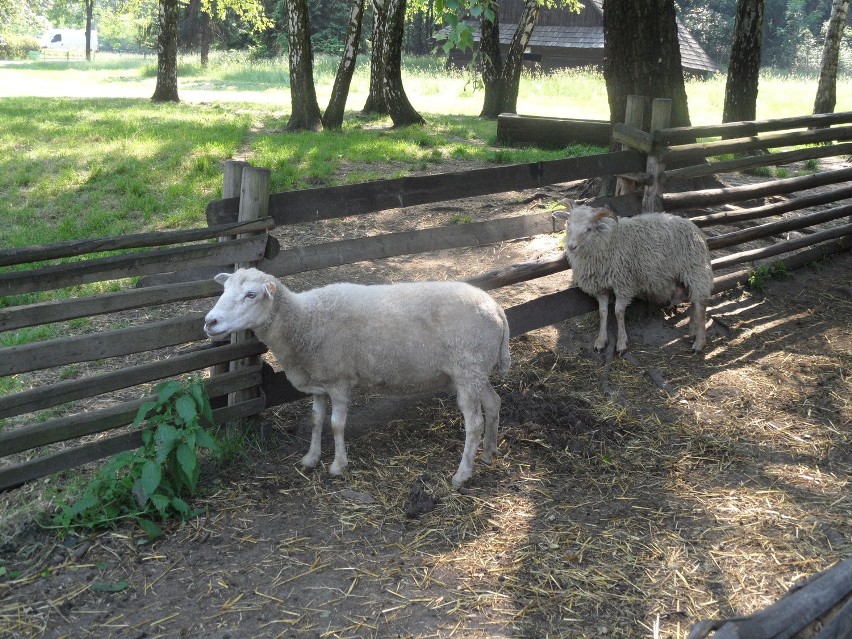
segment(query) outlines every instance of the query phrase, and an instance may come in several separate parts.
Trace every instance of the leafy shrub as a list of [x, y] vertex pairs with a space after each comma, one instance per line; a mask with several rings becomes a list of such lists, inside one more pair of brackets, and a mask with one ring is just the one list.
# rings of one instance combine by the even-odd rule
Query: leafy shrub
[[0, 58], [8, 60], [21, 60], [27, 59], [29, 51], [40, 51], [40, 42], [35, 37], [10, 34], [0, 35]]
[[78, 527], [93, 529], [114, 526], [122, 519], [134, 519], [151, 539], [163, 533], [153, 519], [157, 517], [164, 521], [173, 518], [185, 519], [194, 513], [185, 499], [195, 494], [200, 471], [199, 449], [207, 449], [219, 456], [220, 446], [202, 425], [202, 421], [212, 422], [212, 410], [202, 382], [196, 378], [185, 385], [173, 380], [157, 385], [157, 399], [143, 403], [132, 426], [148, 425], [142, 433], [143, 445], [135, 451], [127, 451], [114, 456], [95, 476], [73, 503], [65, 504], [57, 517], [57, 525], [63, 529]]
[[777, 280], [789, 279], [792, 275], [789, 270], [783, 262], [775, 264], [766, 264], [750, 271], [748, 279], [748, 285], [753, 288], [759, 291], [764, 291], [770, 279], [779, 279]]

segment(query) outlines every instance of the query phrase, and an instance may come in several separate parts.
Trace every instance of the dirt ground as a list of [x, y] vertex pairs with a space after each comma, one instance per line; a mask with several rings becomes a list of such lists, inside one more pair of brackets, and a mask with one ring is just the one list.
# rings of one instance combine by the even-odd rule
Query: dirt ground
[[[628, 327], [630, 347], [626, 358], [592, 352], [597, 319], [592, 314], [512, 340], [513, 368], [505, 378], [494, 378], [502, 403], [499, 454], [492, 466], [478, 464], [471, 483], [457, 491], [448, 484], [463, 449], [462, 420], [452, 397], [359, 398], [346, 431], [351, 468], [340, 479], [328, 476], [332, 442], [324, 441], [323, 461], [317, 471], [303, 472], [298, 463], [308, 448], [310, 405], [307, 400], [266, 411], [262, 437], [251, 436], [242, 457], [225, 466], [208, 465], [203, 474], [199, 517], [171, 527], [153, 543], [130, 524], [100, 535], [57, 537], [37, 525], [51, 509], [50, 499], [2, 524], [7, 537], [0, 548], [0, 635], [11, 637], [183, 637], [236, 638], [451, 637], [478, 638], [683, 637], [697, 620], [753, 612], [776, 600], [795, 582], [852, 555], [852, 252], [795, 272], [791, 279], [769, 281], [764, 292], [739, 288], [712, 298], [708, 348], [701, 356], [691, 355], [685, 337], [685, 313], [632, 315]], [[287, 280], [295, 288], [314, 286], [327, 279], [379, 280], [465, 277], [503, 263], [541, 257], [560, 250], [556, 235], [464, 251], [351, 266]], [[359, 222], [361, 229], [325, 224], [284, 233], [284, 245], [400, 227], [392, 212]], [[546, 191], [466, 202], [463, 210], [494, 217], [545, 205], [555, 193]], [[571, 275], [563, 274], [493, 292], [505, 306], [566, 286]], [[67, 480], [58, 476], [0, 495], [7, 514], [13, 501], [25, 501]], [[417, 225], [445, 223], [462, 209], [437, 206], [417, 214]]]

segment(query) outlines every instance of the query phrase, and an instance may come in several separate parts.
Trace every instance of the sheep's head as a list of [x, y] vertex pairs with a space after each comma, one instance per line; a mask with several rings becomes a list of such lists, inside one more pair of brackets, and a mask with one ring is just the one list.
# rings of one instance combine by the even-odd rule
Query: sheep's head
[[279, 284], [274, 277], [258, 270], [252, 269], [238, 269], [234, 274], [222, 273], [215, 276], [214, 280], [224, 286], [224, 292], [210, 312], [206, 315], [204, 329], [207, 335], [213, 339], [220, 339], [231, 333], [242, 330], [258, 328], [268, 321], [273, 309], [274, 296]]
[[612, 211], [606, 208], [600, 208], [596, 209], [586, 205], [573, 205], [569, 203], [569, 209], [557, 211], [553, 214], [555, 218], [566, 220], [566, 234], [565, 245], [566, 251], [569, 255], [575, 253], [582, 246], [588, 243], [598, 233], [609, 233], [617, 221]]

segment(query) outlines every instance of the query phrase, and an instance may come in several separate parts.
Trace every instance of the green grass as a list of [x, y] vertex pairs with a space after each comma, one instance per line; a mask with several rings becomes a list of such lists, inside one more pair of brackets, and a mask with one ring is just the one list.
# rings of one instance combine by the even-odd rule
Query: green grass
[[[556, 151], [505, 148], [496, 143], [496, 123], [477, 119], [483, 96], [466, 72], [445, 73], [441, 59], [426, 57], [406, 60], [403, 79], [411, 101], [427, 120], [429, 126], [392, 130], [389, 119], [364, 117], [357, 111], [366, 99], [369, 77], [368, 59], [363, 56], [353, 79], [344, 127], [341, 132], [289, 133], [283, 131], [290, 111], [286, 59], [251, 62], [244, 53], [218, 52], [204, 69], [195, 57], [182, 57], [179, 63], [180, 105], [152, 105], [155, 58], [98, 54], [94, 61], [31, 61], [19, 64], [0, 64], [0, 246], [21, 246], [158, 229], [191, 227], [204, 224], [204, 205], [221, 194], [221, 161], [238, 155], [272, 170], [272, 190], [279, 190], [380, 179], [438, 167], [449, 160], [501, 163], [528, 162], [593, 152], [588, 146]], [[602, 75], [591, 70], [568, 70], [553, 74], [522, 77], [518, 108], [521, 113], [602, 119], [609, 110]], [[809, 113], [816, 80], [764, 74], [757, 111], [760, 119]], [[725, 81], [721, 76], [706, 81], [692, 80], [686, 85], [694, 124], [719, 122]], [[326, 105], [338, 59], [317, 55], [315, 73], [320, 105]], [[852, 81], [844, 77], [839, 84], [837, 110], [852, 109]]]

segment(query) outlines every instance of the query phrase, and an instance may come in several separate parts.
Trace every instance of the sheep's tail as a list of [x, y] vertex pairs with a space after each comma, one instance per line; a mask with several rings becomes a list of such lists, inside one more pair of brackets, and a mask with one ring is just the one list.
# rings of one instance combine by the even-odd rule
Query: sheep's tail
[[500, 349], [499, 364], [498, 369], [500, 374], [504, 375], [508, 372], [511, 365], [511, 357], [509, 348], [510, 332], [510, 327], [504, 313], [501, 313], [503, 321], [503, 336]]

